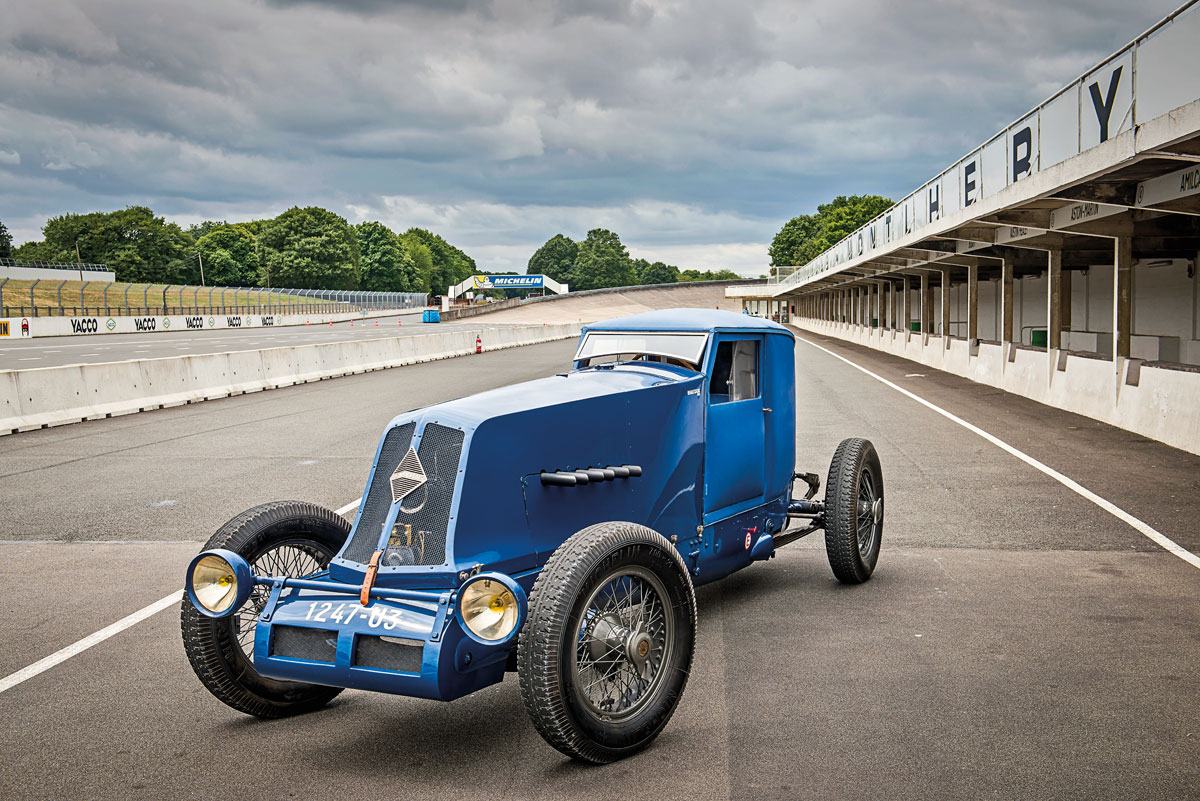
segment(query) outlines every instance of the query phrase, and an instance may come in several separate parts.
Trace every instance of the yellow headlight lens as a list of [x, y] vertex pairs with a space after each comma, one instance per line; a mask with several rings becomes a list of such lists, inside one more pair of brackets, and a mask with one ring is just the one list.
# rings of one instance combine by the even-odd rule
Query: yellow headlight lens
[[463, 621], [472, 633], [484, 640], [492, 641], [501, 640], [510, 634], [517, 623], [519, 612], [517, 601], [511, 592], [502, 583], [486, 579], [480, 579], [468, 585], [462, 592], [459, 603]]
[[234, 569], [223, 559], [214, 555], [209, 555], [200, 559], [195, 565], [192, 575], [192, 586], [196, 599], [211, 613], [218, 614], [228, 609], [237, 597], [237, 579]]

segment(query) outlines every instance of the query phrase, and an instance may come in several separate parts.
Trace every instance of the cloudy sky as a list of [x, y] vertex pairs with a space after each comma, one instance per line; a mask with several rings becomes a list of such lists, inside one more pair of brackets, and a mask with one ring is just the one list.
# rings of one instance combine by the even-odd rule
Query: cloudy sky
[[592, 226], [616, 230], [634, 255], [697, 268], [728, 267], [750, 275], [766, 270], [766, 245], [785, 220], [838, 194], [877, 193], [899, 198], [1174, 9], [1178, 0], [935, 0], [696, 0], [390, 0], [309, 1], [0, 0], [0, 217], [19, 242], [37, 238], [48, 216], [144, 204], [180, 223], [273, 216], [292, 205], [325, 205], [355, 222], [376, 218], [398, 231], [416, 225], [437, 231], [489, 269], [522, 271], [533, 250], [556, 232], [581, 239]]

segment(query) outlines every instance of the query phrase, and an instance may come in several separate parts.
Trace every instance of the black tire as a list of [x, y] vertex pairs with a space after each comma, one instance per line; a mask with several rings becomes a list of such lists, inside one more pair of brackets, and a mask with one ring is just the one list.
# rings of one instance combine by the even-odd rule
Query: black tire
[[[643, 526], [625, 522], [608, 522], [585, 528], [564, 542], [547, 561], [532, 590], [528, 616], [518, 641], [517, 669], [524, 704], [537, 731], [550, 745], [569, 757], [593, 763], [609, 763], [642, 750], [658, 735], [670, 719], [685, 688], [691, 666], [696, 628], [695, 594], [689, 575], [676, 549], [661, 535]], [[619, 677], [625, 692], [617, 693]]]
[[[330, 702], [342, 689], [304, 683], [280, 681], [258, 675], [252, 661], [254, 623], [267, 597], [266, 589], [258, 586], [241, 611], [227, 618], [213, 619], [198, 612], [185, 593], [181, 608], [181, 630], [187, 656], [198, 678], [215, 697], [236, 710], [262, 718], [277, 718], [310, 711]], [[261, 575], [302, 575], [325, 567], [346, 541], [350, 530], [349, 522], [329, 509], [298, 501], [278, 501], [249, 509], [223, 525], [207, 542], [203, 549], [224, 548], [239, 554]]]
[[877, 564], [883, 531], [884, 491], [881, 465], [873, 444], [862, 438], [847, 438], [840, 443], [832, 460], [828, 477], [825, 507], [825, 544], [830, 565], [837, 579], [845, 584], [861, 584], [870, 578]]

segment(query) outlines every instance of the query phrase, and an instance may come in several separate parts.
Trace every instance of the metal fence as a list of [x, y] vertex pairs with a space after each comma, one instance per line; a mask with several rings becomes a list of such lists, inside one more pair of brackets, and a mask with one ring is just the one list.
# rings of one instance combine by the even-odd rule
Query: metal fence
[[11, 279], [0, 280], [0, 316], [152, 316], [204, 314], [273, 314], [302, 313], [319, 314], [362, 311], [422, 308], [428, 303], [428, 294], [367, 291], [224, 287], [201, 287], [186, 285], [132, 284], [86, 281], [64, 293], [64, 285], [78, 281], [33, 280], [28, 288], [4, 290]]

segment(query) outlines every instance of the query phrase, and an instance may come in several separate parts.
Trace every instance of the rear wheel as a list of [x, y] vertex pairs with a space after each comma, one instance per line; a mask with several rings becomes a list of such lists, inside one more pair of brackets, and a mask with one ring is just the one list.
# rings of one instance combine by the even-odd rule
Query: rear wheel
[[644, 749], [668, 722], [686, 685], [693, 653], [696, 619], [694, 592], [688, 573], [675, 548], [659, 534], [643, 526], [617, 522], [600, 524], [581, 530], [557, 549], [542, 571], [532, 591], [529, 615], [518, 642], [517, 666], [524, 704], [537, 730], [549, 744], [568, 756], [588, 762], [607, 763]]
[[[254, 634], [258, 617], [270, 594], [265, 586], [256, 586], [246, 604], [231, 617], [214, 619], [200, 613], [185, 595], [181, 609], [181, 628], [187, 656], [198, 678], [215, 697], [241, 712], [264, 718], [275, 718], [308, 711], [324, 705], [340, 692], [340, 688], [276, 680], [260, 676], [253, 668]], [[293, 501], [280, 501], [249, 509], [226, 523], [207, 542], [203, 549], [224, 548], [243, 556], [259, 576], [305, 576], [323, 570], [345, 541], [351, 526], [342, 516], [317, 505]]]
[[873, 444], [866, 439], [850, 438], [839, 443], [830, 467], [825, 506], [825, 539], [827, 555], [833, 572], [839, 581], [849, 584], [863, 583], [870, 578], [877, 563], [882, 538], [884, 507], [884, 491], [881, 466]]

